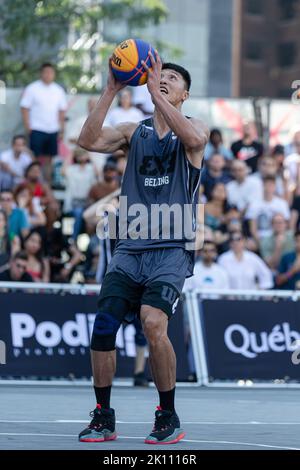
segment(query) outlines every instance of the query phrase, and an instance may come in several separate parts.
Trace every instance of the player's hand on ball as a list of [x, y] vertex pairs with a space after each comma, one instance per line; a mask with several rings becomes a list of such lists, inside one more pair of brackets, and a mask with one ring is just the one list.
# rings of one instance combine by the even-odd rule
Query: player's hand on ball
[[155, 51], [155, 60], [153, 55], [151, 52], [149, 53], [151, 62], [151, 67], [148, 67], [144, 61], [141, 62], [148, 75], [147, 82], [147, 86], [150, 93], [152, 95], [155, 93], [159, 92], [160, 88], [161, 74], [162, 66], [162, 62], [159, 55], [157, 51]]
[[111, 63], [112, 61], [112, 57], [110, 57], [109, 60], [109, 70], [107, 82], [107, 88], [111, 91], [117, 94], [120, 90], [126, 87], [126, 86], [127, 85], [123, 84], [116, 79], [112, 71]]

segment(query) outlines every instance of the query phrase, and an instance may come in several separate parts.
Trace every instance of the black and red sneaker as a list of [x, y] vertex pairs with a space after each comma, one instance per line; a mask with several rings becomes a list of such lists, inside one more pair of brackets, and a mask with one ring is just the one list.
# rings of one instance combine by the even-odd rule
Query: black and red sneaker
[[175, 411], [162, 410], [162, 409], [159, 405], [155, 414], [155, 421], [154, 426], [152, 431], [145, 440], [145, 443], [150, 444], [154, 444], [158, 445], [163, 444], [174, 444], [178, 442], [183, 439], [185, 435], [184, 431], [180, 427], [180, 422], [178, 417]]
[[105, 409], [101, 408], [101, 405], [97, 404], [96, 409], [90, 413], [92, 420], [88, 427], [83, 430], [79, 435], [79, 441], [84, 442], [101, 442], [115, 440], [117, 436], [115, 430], [115, 413], [113, 408]]

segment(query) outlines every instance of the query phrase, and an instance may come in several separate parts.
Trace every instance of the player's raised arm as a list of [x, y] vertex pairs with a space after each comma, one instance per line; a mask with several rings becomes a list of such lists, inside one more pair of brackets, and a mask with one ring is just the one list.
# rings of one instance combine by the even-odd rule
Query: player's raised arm
[[109, 74], [106, 88], [105, 89], [97, 104], [88, 117], [81, 131], [78, 141], [78, 145], [90, 151], [97, 151], [103, 153], [112, 153], [121, 148], [128, 146], [132, 135], [137, 126], [135, 123], [127, 123], [121, 124], [115, 127], [103, 127], [104, 120], [111, 105], [118, 92], [125, 86], [115, 79], [111, 70], [110, 59], [109, 62]]
[[[162, 62], [156, 50], [156, 61], [150, 51], [151, 67], [150, 69], [143, 60], [142, 63], [144, 68], [148, 74], [147, 86], [152, 98], [152, 100], [157, 110], [163, 117], [169, 127], [182, 142], [186, 150], [187, 156], [193, 165], [200, 168], [203, 156], [204, 149], [209, 137], [209, 131], [206, 125], [199, 120], [193, 118], [189, 119], [181, 113], [181, 106], [185, 100], [189, 97], [189, 91], [185, 89], [180, 90], [176, 81], [179, 77], [176, 73], [162, 78]], [[166, 91], [167, 95], [161, 92]], [[166, 98], [169, 94], [169, 99]]]

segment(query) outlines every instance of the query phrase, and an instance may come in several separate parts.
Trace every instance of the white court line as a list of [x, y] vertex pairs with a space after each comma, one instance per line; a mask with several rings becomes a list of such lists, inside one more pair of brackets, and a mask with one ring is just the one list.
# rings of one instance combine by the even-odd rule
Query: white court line
[[[300, 450], [300, 448], [296, 448], [283, 446], [279, 446], [263, 444], [245, 442], [229, 441], [205, 440], [194, 440], [184, 439], [180, 442], [195, 443], [200, 443], [221, 444], [236, 445], [241, 446], [241, 445], [253, 447], [258, 447], [278, 449], [289, 450]], [[67, 437], [78, 438], [78, 435], [66, 434], [60, 434], [38, 433], [0, 433], [0, 436], [31, 436], [31, 437], [35, 436], [40, 437], [40, 436], [45, 437]], [[146, 438], [137, 436], [136, 437], [132, 436], [126, 436], [118, 435], [118, 439], [132, 439], [143, 440]]]
[[[249, 425], [253, 425], [280, 426], [282, 425], [287, 426], [294, 425], [299, 426], [300, 422], [262, 422], [258, 421], [236, 422], [225, 422], [197, 421], [199, 422], [182, 421], [182, 424], [187, 425], [224, 425], [228, 426]], [[88, 419], [78, 420], [69, 420], [64, 420], [0, 420], [0, 423], [10, 424], [8, 423], [17, 424], [54, 424], [86, 424], [88, 421]], [[116, 424], [153, 424], [153, 421], [138, 421], [132, 422], [116, 420]]]

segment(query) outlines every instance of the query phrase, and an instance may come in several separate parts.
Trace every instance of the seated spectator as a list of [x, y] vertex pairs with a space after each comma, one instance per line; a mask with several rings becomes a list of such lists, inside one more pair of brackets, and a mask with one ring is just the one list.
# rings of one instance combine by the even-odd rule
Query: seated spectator
[[300, 193], [299, 195], [297, 191], [294, 197], [291, 207], [291, 216], [290, 225], [291, 229], [294, 233], [300, 229]]
[[295, 250], [288, 253], [283, 256], [280, 262], [278, 270], [278, 274], [276, 277], [276, 284], [280, 289], [291, 290], [300, 289], [300, 232], [298, 231], [295, 235]]
[[28, 254], [23, 251], [19, 251], [10, 258], [9, 268], [0, 273], [0, 282], [33, 282], [33, 279], [27, 271], [28, 259]]
[[226, 270], [229, 278], [229, 284], [231, 289], [271, 289], [273, 286], [272, 272], [261, 258], [254, 253], [245, 249], [245, 238], [241, 232], [235, 232], [231, 234], [230, 243], [230, 250], [219, 257], [218, 264]]
[[76, 241], [78, 236], [81, 232], [83, 221], [83, 212], [87, 205], [87, 198], [91, 188], [96, 181], [95, 174], [95, 170], [93, 164], [91, 164], [89, 154], [84, 150], [78, 147], [74, 152], [74, 157], [73, 164], [69, 166], [65, 169], [65, 176], [66, 180], [65, 185], [66, 189], [65, 194], [64, 209], [64, 213], [71, 213], [75, 218], [72, 238]]
[[224, 157], [220, 154], [215, 153], [211, 156], [206, 165], [201, 175], [201, 192], [203, 192], [206, 198], [209, 199], [211, 195], [213, 189], [216, 183], [222, 183], [226, 184], [232, 179], [230, 175], [225, 168], [225, 162]]
[[30, 190], [32, 196], [38, 199], [42, 208], [44, 208], [45, 213], [47, 222], [47, 229], [50, 230], [60, 214], [60, 210], [59, 205], [53, 194], [53, 193], [49, 185], [43, 181], [40, 162], [34, 162], [26, 169], [25, 176], [25, 182]]
[[39, 232], [33, 229], [24, 241], [24, 250], [28, 257], [27, 267], [27, 271], [31, 276], [34, 282], [43, 282], [48, 283], [50, 280], [50, 270], [49, 263], [48, 259], [44, 255], [43, 245], [42, 242], [42, 238]]
[[276, 181], [276, 194], [281, 197], [286, 197], [285, 180], [281, 174], [278, 170], [277, 162], [275, 158], [270, 156], [264, 156], [259, 159], [258, 166], [258, 171], [250, 175], [249, 178], [251, 182], [255, 181], [257, 188], [257, 198], [262, 199], [263, 195], [263, 181], [265, 177], [270, 176], [275, 177]]
[[46, 224], [46, 217], [43, 210], [37, 197], [32, 197], [29, 189], [26, 183], [21, 183], [15, 188], [14, 193], [14, 198], [16, 203], [18, 207], [24, 210], [26, 214], [30, 229], [37, 227], [44, 227]]
[[300, 158], [300, 131], [296, 131], [293, 137], [293, 153], [289, 154], [285, 159], [284, 163], [284, 167], [287, 173], [287, 177], [289, 181], [291, 186], [290, 190], [294, 190], [297, 184], [299, 178]]
[[26, 148], [26, 143], [25, 136], [21, 135], [15, 135], [12, 140], [12, 147], [4, 151], [0, 155], [0, 170], [7, 175], [7, 179], [11, 180], [10, 188], [8, 189], [13, 189], [17, 184], [21, 182], [24, 177], [25, 171], [28, 166], [32, 163], [32, 155], [29, 149]]
[[282, 214], [275, 214], [272, 219], [272, 234], [266, 237], [260, 238], [259, 250], [261, 255], [264, 260], [273, 271], [277, 270], [280, 261], [283, 255], [288, 253], [294, 250], [295, 246], [294, 239], [294, 235], [292, 230], [288, 229], [286, 221]]
[[84, 266], [84, 274], [85, 282], [90, 283], [97, 283], [96, 277], [99, 260], [101, 249], [100, 247], [102, 240], [99, 240], [98, 236], [95, 234], [91, 237], [86, 253], [86, 260]]
[[234, 157], [240, 160], [245, 161], [251, 170], [251, 172], [257, 171], [258, 160], [263, 154], [264, 149], [262, 144], [255, 139], [256, 131], [255, 124], [252, 122], [246, 122], [243, 127], [243, 138], [233, 143], [231, 147]]
[[185, 280], [184, 291], [192, 289], [229, 289], [229, 281], [227, 273], [224, 269], [215, 262], [217, 255], [217, 250], [216, 245], [213, 241], [207, 240], [204, 242], [202, 250], [200, 252], [202, 258], [195, 263], [194, 276], [193, 276]]
[[249, 176], [248, 175], [249, 169], [244, 161], [236, 160], [232, 162], [231, 169], [232, 174], [234, 179], [226, 184], [228, 203], [237, 207], [239, 211], [245, 211], [252, 201], [259, 198], [260, 190], [260, 184]]
[[134, 106], [132, 104], [132, 95], [130, 89], [126, 88], [119, 93], [119, 97], [118, 106], [110, 110], [107, 115], [104, 125], [107, 126], [114, 127], [119, 124], [126, 122], [133, 122], [137, 123], [143, 120], [144, 116], [142, 112]]
[[29, 222], [26, 215], [25, 211], [21, 208], [15, 206], [13, 195], [11, 191], [4, 191], [0, 193], [0, 206], [6, 214], [8, 222], [8, 230], [9, 236], [11, 240], [16, 236], [21, 238], [26, 236], [29, 232]]
[[114, 161], [110, 160], [104, 165], [103, 170], [103, 181], [95, 183], [91, 188], [89, 192], [88, 197], [91, 204], [98, 201], [109, 194], [115, 191], [120, 185], [120, 176], [118, 166]]
[[232, 160], [233, 156], [232, 152], [223, 145], [223, 139], [221, 131], [218, 129], [211, 129], [210, 134], [209, 140], [205, 148], [204, 154], [204, 158], [205, 160], [209, 160], [211, 156], [217, 153], [222, 155], [226, 161], [228, 161]]
[[63, 235], [61, 228], [55, 228], [49, 233], [47, 242], [50, 265], [51, 277], [51, 282], [62, 283], [66, 283], [70, 282], [75, 269], [82, 261], [83, 257], [73, 240]]
[[270, 236], [272, 235], [272, 219], [275, 214], [281, 214], [288, 223], [290, 216], [290, 211], [287, 202], [282, 198], [275, 196], [276, 188], [276, 184], [275, 177], [269, 176], [264, 178], [264, 194], [262, 200], [254, 201], [251, 203], [246, 213], [246, 219], [250, 221], [250, 231], [253, 238], [259, 247], [260, 238]]
[[133, 104], [143, 113], [144, 119], [151, 117], [153, 114], [154, 109], [154, 105], [152, 101], [151, 95], [148, 90], [147, 86], [146, 84], [141, 86], [133, 87]]
[[0, 269], [8, 263], [11, 256], [20, 250], [20, 241], [19, 237], [15, 236], [11, 239], [10, 238], [8, 228], [7, 216], [4, 210], [0, 208]]
[[227, 207], [226, 192], [225, 185], [221, 183], [217, 183], [214, 187], [210, 197], [204, 209], [205, 213], [204, 221], [205, 225], [209, 227], [213, 230], [219, 229], [221, 225], [224, 221], [224, 217]]
[[230, 248], [229, 244], [230, 234], [236, 231], [241, 232], [244, 230], [242, 214], [239, 211], [236, 206], [228, 206], [226, 210], [225, 210], [223, 223], [220, 225], [219, 229], [214, 232], [213, 237], [218, 249], [218, 253], [220, 254], [229, 250]]

